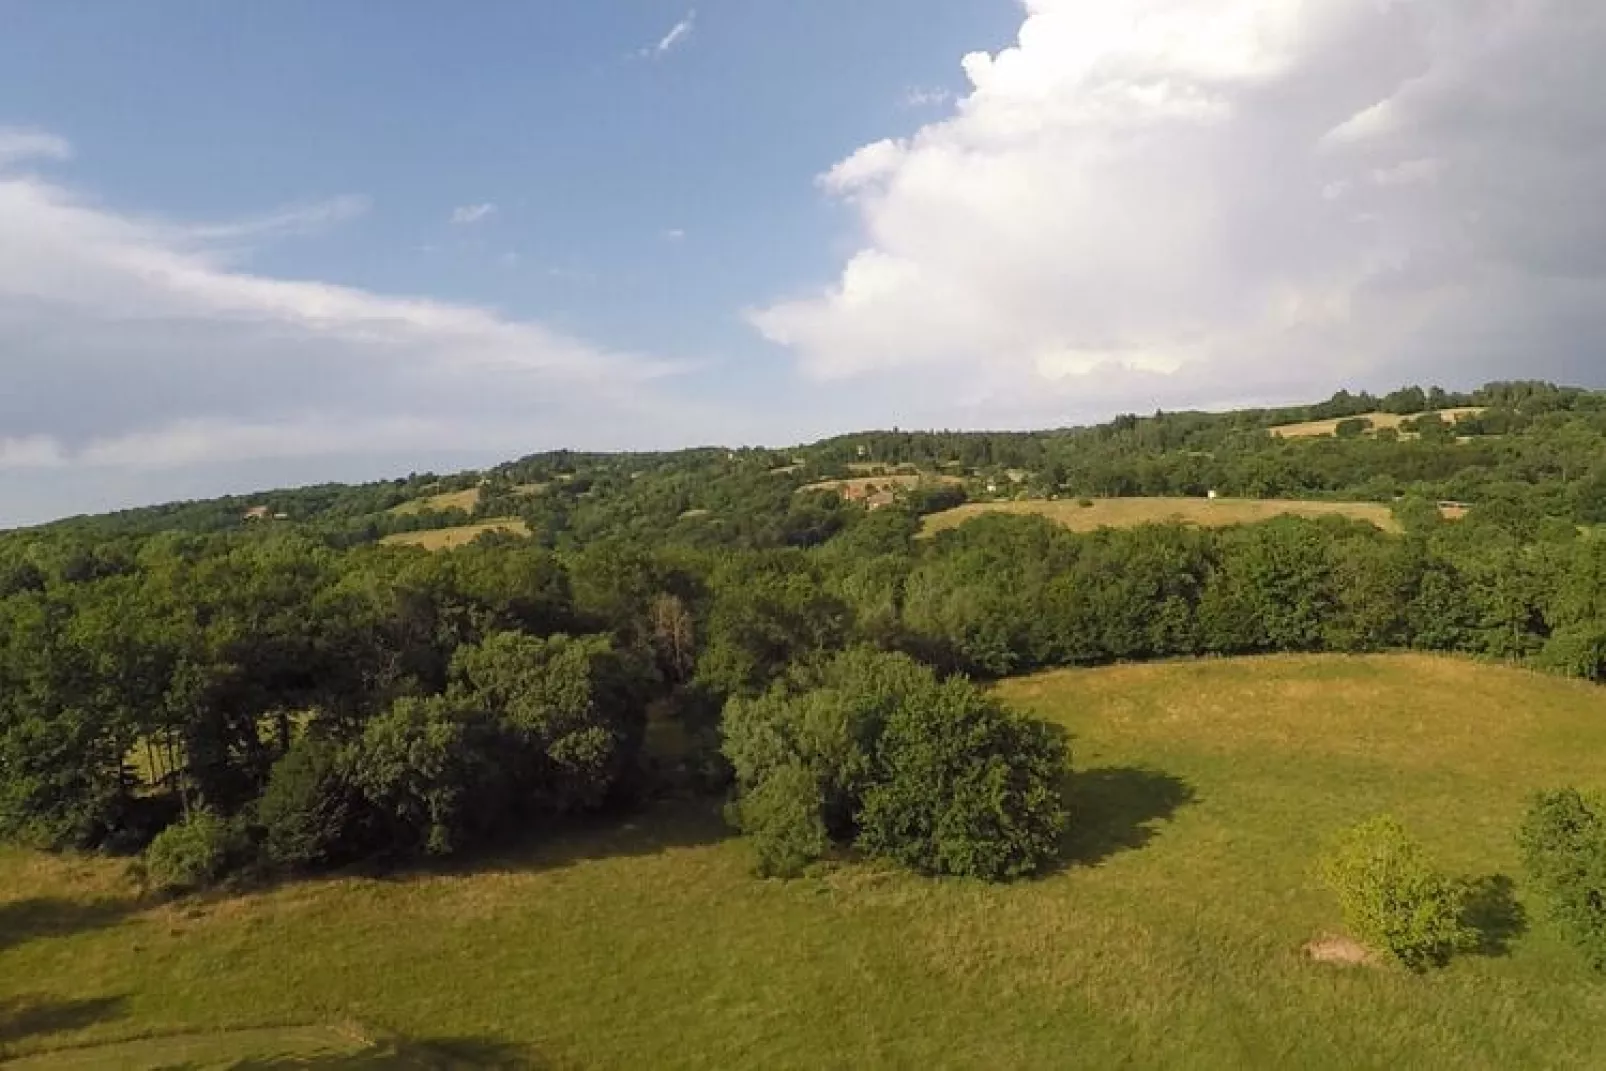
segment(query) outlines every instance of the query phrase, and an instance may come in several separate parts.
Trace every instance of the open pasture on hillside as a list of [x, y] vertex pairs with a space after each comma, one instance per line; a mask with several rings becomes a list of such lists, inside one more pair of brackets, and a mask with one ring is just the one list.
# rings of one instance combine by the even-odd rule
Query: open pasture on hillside
[[[1337, 428], [1344, 417], [1277, 426], [1269, 429], [1272, 435], [1284, 439], [1309, 438], [1336, 435]], [[1402, 423], [1427, 414], [1414, 414], [1407, 416], [1383, 412], [1363, 413], [1357, 418], [1371, 422], [1367, 434], [1373, 434], [1376, 430], [1386, 428], [1398, 429]], [[1445, 423], [1453, 425], [1463, 417], [1478, 415], [1485, 411], [1483, 407], [1460, 407], [1436, 411]], [[1402, 432], [1403, 437], [1412, 437], [1416, 433]]]
[[383, 544], [417, 546], [429, 550], [448, 550], [467, 545], [488, 532], [498, 531], [518, 536], [528, 536], [530, 532], [527, 523], [518, 518], [506, 518], [479, 523], [449, 528], [392, 534], [381, 540]]
[[964, 482], [961, 478], [949, 475], [894, 473], [892, 474], [821, 481], [800, 487], [799, 492], [833, 491], [849, 499], [863, 498], [878, 491], [893, 489], [907, 489], [926, 484], [960, 485]]
[[460, 491], [443, 493], [409, 501], [393, 507], [389, 512], [396, 515], [413, 515], [425, 512], [442, 512], [457, 509], [471, 514], [477, 506], [481, 496], [480, 488], [476, 487]]
[[1388, 532], [1401, 530], [1389, 507], [1375, 503], [1349, 503], [1282, 500], [1158, 498], [1121, 498], [1036, 500], [970, 503], [926, 517], [922, 531], [927, 535], [958, 526], [975, 517], [990, 513], [1044, 516], [1075, 532], [1091, 532], [1103, 527], [1124, 528], [1145, 524], [1184, 523], [1208, 527], [1220, 527], [1264, 521], [1281, 516], [1322, 517], [1338, 515], [1368, 522]]
[[[1068, 727], [1074, 764], [1066, 789], [1074, 816], [1061, 867], [1040, 879], [999, 887], [843, 862], [789, 883], [752, 878], [747, 845], [726, 833], [715, 803], [676, 802], [469, 864], [380, 878], [351, 875], [163, 905], [139, 898], [121, 862], [0, 852], [0, 1050], [30, 1069], [150, 1066], [151, 1053], [183, 1066], [410, 1066], [496, 1066], [621, 1067], [1116, 1067], [1606, 1067], [1606, 988], [1558, 938], [1522, 883], [1513, 833], [1530, 791], [1568, 783], [1606, 787], [1606, 693], [1588, 685], [1464, 661], [1416, 656], [1282, 656], [1061, 671], [999, 685], [1005, 699]], [[1312, 866], [1334, 832], [1383, 810], [1397, 815], [1448, 868], [1481, 882], [1484, 948], [1431, 974], [1311, 963], [1300, 950], [1310, 940], [1340, 933], [1338, 911]]]

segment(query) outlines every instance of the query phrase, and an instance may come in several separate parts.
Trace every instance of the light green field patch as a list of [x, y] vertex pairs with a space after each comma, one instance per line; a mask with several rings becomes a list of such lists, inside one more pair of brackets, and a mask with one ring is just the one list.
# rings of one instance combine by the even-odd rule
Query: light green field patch
[[455, 509], [472, 514], [479, 502], [481, 495], [481, 489], [477, 487], [461, 491], [444, 493], [414, 500], [393, 507], [389, 512], [396, 515], [413, 515], [425, 512], [444, 512]]

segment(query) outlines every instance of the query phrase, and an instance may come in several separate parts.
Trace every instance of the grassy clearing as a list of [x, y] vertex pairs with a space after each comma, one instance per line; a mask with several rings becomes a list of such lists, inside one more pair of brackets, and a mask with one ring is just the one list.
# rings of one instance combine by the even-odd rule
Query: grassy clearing
[[449, 550], [467, 545], [487, 532], [500, 531], [519, 536], [528, 536], [530, 532], [527, 523], [517, 518], [507, 518], [480, 523], [442, 529], [402, 533], [387, 536], [381, 542], [388, 545], [404, 545], [421, 547], [427, 550]]
[[481, 489], [477, 487], [461, 491], [444, 493], [413, 500], [393, 507], [388, 512], [397, 515], [413, 515], [425, 512], [444, 512], [455, 508], [471, 514], [477, 507], [481, 496]]
[[1276, 500], [1175, 498], [1115, 498], [1086, 500], [1092, 504], [1084, 507], [1077, 499], [1015, 501], [971, 503], [926, 517], [923, 531], [927, 535], [958, 526], [982, 514], [999, 512], [1045, 516], [1076, 532], [1089, 532], [1105, 527], [1124, 528], [1147, 524], [1179, 522], [1209, 527], [1220, 527], [1264, 521], [1280, 516], [1324, 517], [1338, 515], [1369, 522], [1383, 530], [1397, 533], [1401, 528], [1388, 507], [1377, 503], [1346, 503]]
[[[1336, 435], [1337, 426], [1343, 418], [1278, 426], [1269, 429], [1274, 436], [1281, 438], [1306, 438]], [[1407, 416], [1381, 412], [1361, 414], [1360, 419], [1369, 420], [1372, 425], [1367, 434], [1374, 434], [1376, 430], [1384, 428], [1398, 429], [1401, 423], [1426, 414], [1415, 414]], [[1453, 424], [1463, 417], [1477, 415], [1485, 411], [1483, 407], [1460, 407], [1436, 411], [1446, 423]], [[1415, 433], [1402, 433], [1402, 437], [1414, 437]]]
[[845, 469], [857, 476], [872, 476], [888, 474], [897, 475], [919, 475], [919, 469], [914, 465], [909, 463], [891, 464], [876, 462], [855, 462], [846, 464]]
[[863, 497], [876, 491], [891, 488], [911, 488], [925, 484], [938, 484], [957, 485], [965, 482], [961, 478], [949, 475], [895, 473], [886, 475], [822, 481], [799, 488], [799, 493], [815, 491], [834, 491], [846, 497]]
[[[751, 879], [743, 844], [727, 838], [712, 806], [667, 804], [636, 820], [517, 851], [474, 869], [383, 879], [344, 877], [224, 898], [154, 906], [133, 900], [120, 863], [0, 852], [0, 1043], [17, 1056], [143, 1037], [189, 1045], [231, 1031], [307, 1027], [314, 1048], [357, 1033], [417, 1039], [428, 1052], [526, 1054], [555, 1066], [610, 1067], [1573, 1067], [1606, 1066], [1606, 991], [1541, 919], [1491, 932], [1489, 954], [1463, 957], [1432, 976], [1308, 963], [1298, 950], [1310, 938], [1339, 933], [1337, 910], [1311, 871], [1325, 838], [1363, 817], [1391, 809], [1449, 866], [1476, 877], [1518, 876], [1513, 831], [1528, 793], [1545, 785], [1606, 783], [1606, 693], [1589, 686], [1471, 662], [1411, 656], [1202, 661], [1055, 673], [1003, 684], [1006, 698], [1064, 724], [1073, 732], [1075, 829], [1062, 872], [1002, 889], [848, 865], [788, 884]], [[37, 1071], [85, 1066], [82, 1048], [27, 1063]], [[285, 1050], [288, 1035], [272, 1034], [265, 1057]]]

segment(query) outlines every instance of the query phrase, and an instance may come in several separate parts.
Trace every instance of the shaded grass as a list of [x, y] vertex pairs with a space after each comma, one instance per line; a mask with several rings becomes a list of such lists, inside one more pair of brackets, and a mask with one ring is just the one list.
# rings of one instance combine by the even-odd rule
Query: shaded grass
[[[634, 821], [538, 843], [482, 864], [382, 879], [346, 875], [237, 897], [148, 907], [113, 927], [68, 928], [0, 950], [0, 1001], [45, 992], [62, 1001], [124, 998], [115, 1017], [76, 1022], [17, 1041], [19, 1053], [155, 1036], [352, 1021], [387, 1037], [475, 1039], [485, 1059], [531, 1053], [558, 1067], [1457, 1067], [1606, 1067], [1606, 989], [1551, 930], [1523, 887], [1491, 879], [1490, 948], [1428, 975], [1313, 965], [1299, 951], [1311, 937], [1342, 931], [1338, 912], [1312, 867], [1331, 834], [1379, 811], [1393, 811], [1449, 869], [1468, 875], [1519, 875], [1514, 833], [1528, 793], [1543, 786], [1605, 783], [1606, 693], [1581, 684], [1475, 663], [1414, 656], [1199, 661], [1061, 672], [1001, 684], [1002, 696], [1070, 728], [1077, 773], [1067, 788], [1079, 817], [1063, 866], [1045, 879], [1002, 887], [921, 879], [874, 865], [843, 865], [788, 884], [751, 878], [747, 845], [720, 832], [709, 806], [665, 805]], [[122, 879], [117, 865], [0, 852], [0, 901], [108, 896]]]
[[496, 531], [523, 537], [531, 534], [528, 525], [520, 518], [506, 518], [487, 522], [448, 528], [394, 534], [383, 538], [381, 542], [388, 545], [405, 545], [422, 547], [427, 550], [447, 550], [465, 546], [486, 533]]
[[115, 925], [130, 914], [136, 908], [133, 898], [111, 899], [82, 899], [57, 896], [41, 896], [0, 902], [0, 951], [33, 940], [64, 936]]
[[1398, 532], [1401, 528], [1388, 507], [1381, 504], [1276, 500], [1141, 497], [1090, 499], [1085, 507], [1076, 499], [1039, 500], [971, 503], [925, 517], [922, 532], [928, 535], [958, 526], [987, 512], [1044, 516], [1075, 532], [1089, 532], [1106, 527], [1120, 528], [1177, 522], [1209, 527], [1220, 527], [1259, 522], [1282, 516], [1318, 517], [1343, 516], [1368, 522], [1385, 531]]
[[94, 1023], [117, 1017], [123, 1003], [119, 997], [104, 997], [85, 999], [61, 999], [26, 995], [0, 999], [0, 1056], [9, 1047], [32, 1036], [58, 1034], [85, 1029]]

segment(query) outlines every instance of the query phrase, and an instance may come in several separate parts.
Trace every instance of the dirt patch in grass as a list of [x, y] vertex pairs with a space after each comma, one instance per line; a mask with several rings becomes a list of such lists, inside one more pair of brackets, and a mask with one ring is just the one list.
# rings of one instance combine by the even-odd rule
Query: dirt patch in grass
[[1379, 965], [1378, 958], [1362, 945], [1346, 937], [1336, 936], [1325, 936], [1306, 943], [1301, 952], [1313, 962], [1348, 967], [1375, 967]]

